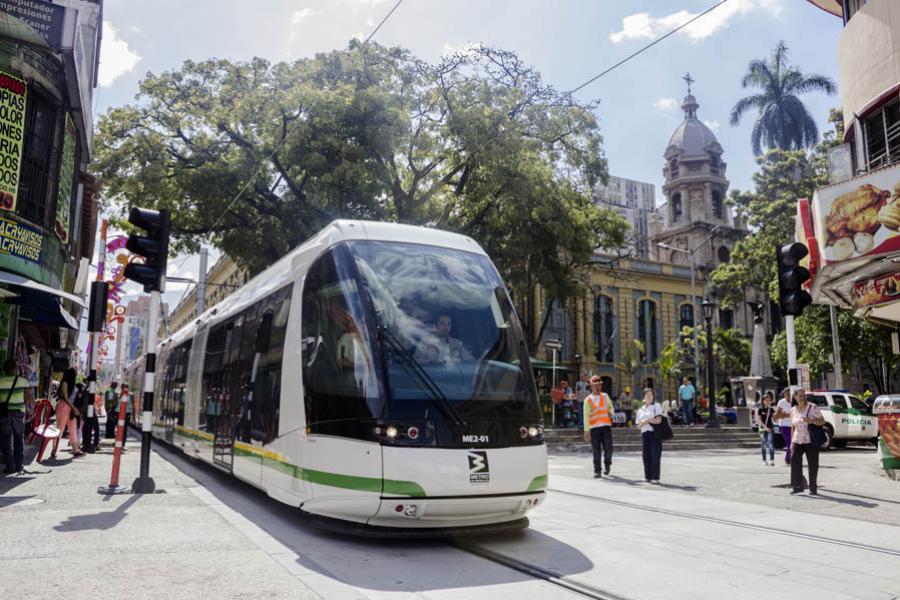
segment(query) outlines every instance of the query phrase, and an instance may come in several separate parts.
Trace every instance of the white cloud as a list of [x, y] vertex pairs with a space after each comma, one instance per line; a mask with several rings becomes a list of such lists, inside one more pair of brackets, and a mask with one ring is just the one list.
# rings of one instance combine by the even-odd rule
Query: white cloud
[[317, 11], [307, 7], [302, 9], [294, 11], [291, 16], [290, 25], [297, 25], [308, 18], [322, 13], [322, 11]]
[[[677, 33], [695, 43], [699, 42], [719, 31], [728, 27], [731, 21], [751, 13], [762, 11], [776, 17], [781, 16], [783, 0], [731, 0], [710, 12]], [[629, 40], [653, 40], [683, 24], [699, 14], [681, 10], [674, 13], [656, 18], [647, 13], [635, 13], [624, 18], [621, 31], [610, 34], [609, 39], [616, 44]]]
[[703, 120], [703, 123], [711, 130], [716, 133], [718, 133], [720, 128], [720, 122], [717, 120]]
[[117, 78], [132, 71], [142, 58], [130, 48], [127, 43], [119, 37], [114, 27], [109, 22], [103, 21], [103, 39], [101, 49], [98, 82], [101, 87], [110, 87]]
[[663, 97], [654, 102], [654, 108], [658, 111], [664, 113], [674, 113], [678, 107], [678, 103], [676, 99], [668, 97]]

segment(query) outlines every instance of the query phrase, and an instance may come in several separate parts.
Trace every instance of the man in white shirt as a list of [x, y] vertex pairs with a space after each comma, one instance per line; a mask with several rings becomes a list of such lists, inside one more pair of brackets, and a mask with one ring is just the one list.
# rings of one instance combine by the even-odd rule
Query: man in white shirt
[[785, 442], [785, 447], [786, 451], [785, 458], [785, 464], [791, 465], [791, 414], [791, 388], [786, 388], [783, 392], [783, 397], [779, 400], [774, 417], [777, 421]]

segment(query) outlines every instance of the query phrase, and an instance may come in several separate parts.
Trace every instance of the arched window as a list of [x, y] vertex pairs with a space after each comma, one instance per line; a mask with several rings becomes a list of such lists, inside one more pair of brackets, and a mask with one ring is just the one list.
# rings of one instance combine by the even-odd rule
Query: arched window
[[677, 178], [679, 175], [679, 167], [677, 159], [672, 159], [670, 162], [670, 169], [669, 167], [670, 178]]
[[714, 175], [718, 175], [720, 171], [720, 162], [718, 156], [712, 156], [710, 159], [710, 172]]
[[672, 197], [672, 217], [673, 222], [674, 222], [680, 219], [682, 215], [682, 206], [681, 195], [678, 191]]
[[717, 255], [720, 263], [728, 263], [730, 260], [730, 252], [728, 248], [722, 245], [717, 251]]
[[721, 192], [715, 189], [712, 193], [712, 205], [714, 217], [720, 219], [724, 219], [725, 212], [724, 209], [724, 205]]
[[647, 300], [641, 300], [638, 304], [638, 338], [642, 343], [644, 347], [644, 351], [641, 358], [643, 362], [648, 363], [656, 360], [659, 355], [659, 350], [657, 340], [657, 314], [655, 301]]
[[614, 346], [615, 336], [612, 299], [604, 295], [599, 295], [595, 301], [593, 322], [594, 332], [594, 341], [597, 353], [596, 356], [597, 360], [602, 363], [611, 363], [615, 361], [614, 350]]
[[678, 336], [687, 327], [693, 327], [694, 325], [693, 306], [689, 303], [684, 303], [680, 305], [679, 314], [679, 323]]

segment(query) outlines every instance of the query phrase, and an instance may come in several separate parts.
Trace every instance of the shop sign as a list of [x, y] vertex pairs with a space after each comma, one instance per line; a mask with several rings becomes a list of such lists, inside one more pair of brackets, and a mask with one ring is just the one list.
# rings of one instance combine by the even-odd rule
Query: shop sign
[[4, 218], [0, 218], [0, 254], [4, 254], [40, 264], [42, 249], [42, 232], [38, 230]]
[[870, 258], [900, 251], [900, 166], [891, 166], [842, 183], [817, 190], [813, 200], [813, 212], [815, 216], [815, 236], [819, 246], [823, 265], [864, 258]]
[[71, 214], [72, 194], [75, 187], [75, 168], [77, 147], [75, 126], [70, 117], [67, 113], [57, 194], [56, 215], [54, 231], [64, 245], [69, 241]]
[[900, 273], [895, 273], [857, 282], [853, 286], [851, 292], [852, 305], [855, 310], [900, 300]]
[[0, 70], [0, 209], [15, 211], [17, 198], [24, 133], [27, 89], [26, 82]]
[[64, 22], [66, 17], [66, 8], [43, 0], [0, 0], [0, 11], [16, 18], [29, 27], [52, 48], [61, 48], [63, 41]]

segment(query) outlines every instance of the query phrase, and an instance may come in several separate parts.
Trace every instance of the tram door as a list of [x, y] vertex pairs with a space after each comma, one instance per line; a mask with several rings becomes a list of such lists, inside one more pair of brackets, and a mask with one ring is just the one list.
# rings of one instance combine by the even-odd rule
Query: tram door
[[234, 433], [233, 417], [235, 398], [235, 380], [239, 380], [239, 360], [241, 337], [244, 322], [243, 314], [225, 324], [224, 345], [222, 352], [222, 369], [218, 374], [219, 385], [215, 388], [211, 406], [207, 411], [207, 422], [213, 431], [213, 462], [231, 472], [233, 467], [234, 453]]

